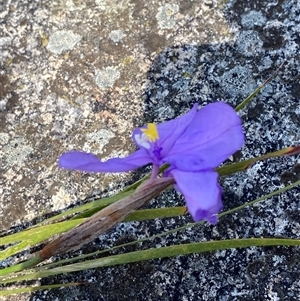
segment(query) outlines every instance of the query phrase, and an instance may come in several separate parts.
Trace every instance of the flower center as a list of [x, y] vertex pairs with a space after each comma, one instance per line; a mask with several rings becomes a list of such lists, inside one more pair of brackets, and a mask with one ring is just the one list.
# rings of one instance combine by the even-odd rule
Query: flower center
[[134, 139], [137, 145], [145, 148], [149, 150], [151, 147], [152, 143], [156, 142], [159, 138], [159, 136], [157, 128], [155, 124], [153, 123], [148, 123], [146, 127], [144, 128], [139, 128], [135, 134], [134, 135]]
[[153, 123], [148, 123], [147, 126], [147, 128], [141, 128], [141, 130], [146, 136], [150, 142], [155, 142], [159, 137], [159, 136], [156, 125]]

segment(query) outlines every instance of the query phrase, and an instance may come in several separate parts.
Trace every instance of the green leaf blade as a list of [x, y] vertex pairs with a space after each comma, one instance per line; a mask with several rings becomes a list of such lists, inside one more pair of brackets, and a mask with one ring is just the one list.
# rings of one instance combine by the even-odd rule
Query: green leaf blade
[[149, 249], [141, 251], [137, 251], [119, 255], [115, 255], [98, 259], [89, 260], [82, 262], [37, 272], [32, 269], [32, 272], [25, 275], [21, 273], [9, 278], [0, 277], [0, 283], [5, 284], [25, 280], [31, 280], [67, 273], [77, 272], [88, 269], [100, 268], [143, 261], [148, 260], [185, 255], [196, 253], [200, 253], [219, 250], [223, 250], [233, 248], [244, 248], [254, 246], [254, 247], [273, 246], [300, 246], [300, 239], [280, 238], [249, 238], [245, 239], [239, 239], [215, 241], [192, 243], [176, 245], [153, 249]]

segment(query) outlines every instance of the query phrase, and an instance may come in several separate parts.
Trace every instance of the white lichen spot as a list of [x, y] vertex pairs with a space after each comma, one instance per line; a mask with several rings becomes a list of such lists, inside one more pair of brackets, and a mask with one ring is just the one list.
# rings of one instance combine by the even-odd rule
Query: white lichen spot
[[108, 1], [104, 0], [95, 0], [95, 2], [98, 6], [99, 9], [104, 10], [108, 9], [109, 4]]
[[114, 84], [115, 81], [120, 78], [120, 72], [114, 67], [106, 67], [105, 69], [96, 71], [95, 77], [95, 81], [96, 83], [99, 87], [101, 89], [111, 88]]
[[81, 40], [81, 36], [73, 33], [72, 31], [68, 30], [60, 30], [62, 31], [57, 31], [50, 36], [48, 46], [47, 44], [47, 49], [51, 52], [55, 54], [60, 54], [64, 52], [65, 51], [72, 50], [77, 43]]
[[6, 142], [2, 149], [1, 156], [8, 165], [11, 166], [15, 165], [19, 167], [23, 165], [25, 160], [26, 160], [28, 155], [34, 150], [31, 146], [27, 145], [25, 139], [21, 137], [16, 137], [10, 141]]
[[271, 67], [273, 64], [273, 60], [270, 58], [272, 57], [266, 56], [262, 58], [259, 65], [258, 64], [258, 69], [260, 72], [266, 69], [272, 68]]
[[263, 42], [256, 31], [249, 30], [247, 31], [243, 31], [238, 38], [236, 42], [237, 48], [238, 51], [242, 54], [249, 57], [250, 56], [254, 56], [258, 54], [262, 51]]
[[109, 142], [111, 138], [115, 137], [115, 135], [112, 131], [104, 129], [101, 130], [92, 132], [92, 133], [87, 134], [87, 144], [86, 142], [83, 148], [86, 151], [95, 151], [99, 153], [102, 153], [103, 149]]
[[111, 31], [108, 37], [114, 42], [117, 43], [119, 43], [125, 35], [123, 31], [121, 30], [114, 30], [112, 31]]
[[4, 111], [6, 109], [7, 101], [6, 99], [0, 99], [0, 112]]
[[158, 24], [159, 28], [164, 29], [172, 29], [176, 23], [176, 19], [175, 16], [178, 12], [179, 10], [179, 6], [175, 4], [167, 4], [163, 6], [161, 6], [158, 10], [158, 14], [157, 12], [156, 19], [158, 20]]
[[224, 73], [220, 78], [220, 84], [225, 92], [226, 92], [230, 95], [234, 96], [241, 95], [246, 95], [251, 93], [256, 87], [256, 85], [253, 79], [250, 69], [241, 66], [237, 66], [232, 69]]
[[84, 2], [85, 1], [80, 1], [81, 3], [81, 5], [78, 5], [78, 3], [74, 4], [73, 0], [66, 0], [66, 3], [65, 4], [69, 11], [73, 11], [77, 10], [84, 9], [86, 6]]
[[62, 188], [60, 188], [56, 195], [53, 195], [52, 198], [53, 203], [52, 205], [52, 209], [55, 211], [60, 210], [70, 205], [71, 199], [69, 194]]
[[46, 114], [42, 114], [41, 117], [43, 120], [45, 124], [49, 124], [53, 122], [53, 115], [50, 113], [44, 113]]
[[255, 27], [256, 26], [261, 26], [265, 24], [266, 22], [266, 17], [262, 15], [263, 14], [259, 11], [256, 11], [252, 10], [242, 15], [241, 20], [241, 24], [246, 28], [251, 29]]
[[6, 133], [0, 133], [0, 143], [2, 150], [4, 146], [4, 145], [8, 143], [9, 139], [9, 135]]

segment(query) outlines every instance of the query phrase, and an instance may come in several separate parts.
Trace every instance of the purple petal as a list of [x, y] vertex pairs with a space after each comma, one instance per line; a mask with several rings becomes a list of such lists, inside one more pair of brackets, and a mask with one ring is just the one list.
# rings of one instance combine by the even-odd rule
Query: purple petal
[[164, 159], [169, 164], [181, 170], [190, 171], [196, 171], [215, 168], [231, 155], [241, 148], [244, 142], [244, 136], [240, 118], [231, 106], [221, 102], [208, 104], [198, 112], [183, 134], [178, 139], [169, 153]]
[[[159, 135], [159, 139], [157, 141], [157, 145], [163, 149], [160, 154], [161, 158], [168, 154], [168, 153], [174, 144], [177, 140], [183, 133], [189, 125], [194, 118], [197, 113], [197, 109], [198, 105], [196, 103], [191, 110], [185, 114], [178, 118], [162, 123], [157, 125]], [[133, 139], [137, 146], [140, 145], [135, 141], [134, 136], [135, 134], [140, 132], [139, 128], [133, 132]], [[149, 152], [149, 153], [153, 151], [152, 147]]]
[[123, 158], [115, 158], [102, 162], [96, 155], [89, 153], [78, 151], [72, 151], [62, 154], [59, 159], [59, 167], [69, 169], [88, 172], [125, 172], [133, 170], [139, 167], [143, 166], [152, 162], [151, 159], [145, 151], [141, 149], [132, 154], [127, 157]]
[[217, 214], [222, 210], [223, 206], [221, 199], [222, 189], [218, 183], [218, 175], [215, 171], [195, 172], [186, 172], [180, 171], [176, 169], [173, 169], [168, 172], [175, 178], [176, 184], [174, 185], [175, 189], [184, 195], [189, 213], [190, 213], [195, 221], [198, 221], [203, 219], [207, 221], [212, 224], [216, 224], [218, 219]]

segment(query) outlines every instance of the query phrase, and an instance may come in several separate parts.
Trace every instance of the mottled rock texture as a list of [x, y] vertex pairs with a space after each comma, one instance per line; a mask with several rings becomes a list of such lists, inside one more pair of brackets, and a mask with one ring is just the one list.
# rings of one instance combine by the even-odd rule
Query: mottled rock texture
[[[43, 214], [61, 210], [98, 194], [114, 193], [133, 180], [134, 174], [108, 175], [86, 174], [57, 170], [57, 157], [66, 150], [77, 149], [94, 152], [104, 159], [116, 156], [124, 156], [134, 149], [129, 137], [133, 128], [150, 121], [159, 122], [173, 118], [187, 111], [196, 101], [203, 105], [221, 99], [234, 106], [238, 104], [277, 69], [280, 64], [285, 63], [276, 77], [240, 114], [244, 123], [246, 143], [238, 157], [247, 158], [299, 143], [300, 58], [299, 54], [300, 16], [300, 0], [206, 0], [172, 0], [167, 2], [156, 0], [83, 0], [29, 1], [5, 0], [0, 3], [0, 230], [6, 231], [12, 227], [24, 227]], [[221, 301], [256, 300], [300, 300], [299, 248], [270, 247], [222, 251], [206, 254], [198, 254], [91, 271], [41, 280], [42, 284], [69, 281], [89, 281], [86, 286], [8, 297], [4, 300], [191, 300]], [[258, 237], [299, 237], [299, 189], [294, 190], [222, 219], [216, 226], [199, 226], [144, 245], [153, 247], [183, 242], [231, 238]], [[294, 156], [269, 160], [255, 164], [249, 171], [220, 180], [224, 190], [224, 202], [227, 209], [244, 203], [281, 187], [300, 178], [298, 158]], [[83, 252], [109, 247], [121, 242], [153, 234], [185, 224], [190, 217], [183, 217], [153, 222], [123, 224], [84, 248]], [[173, 191], [152, 202], [152, 206], [183, 204], [181, 197]]]

